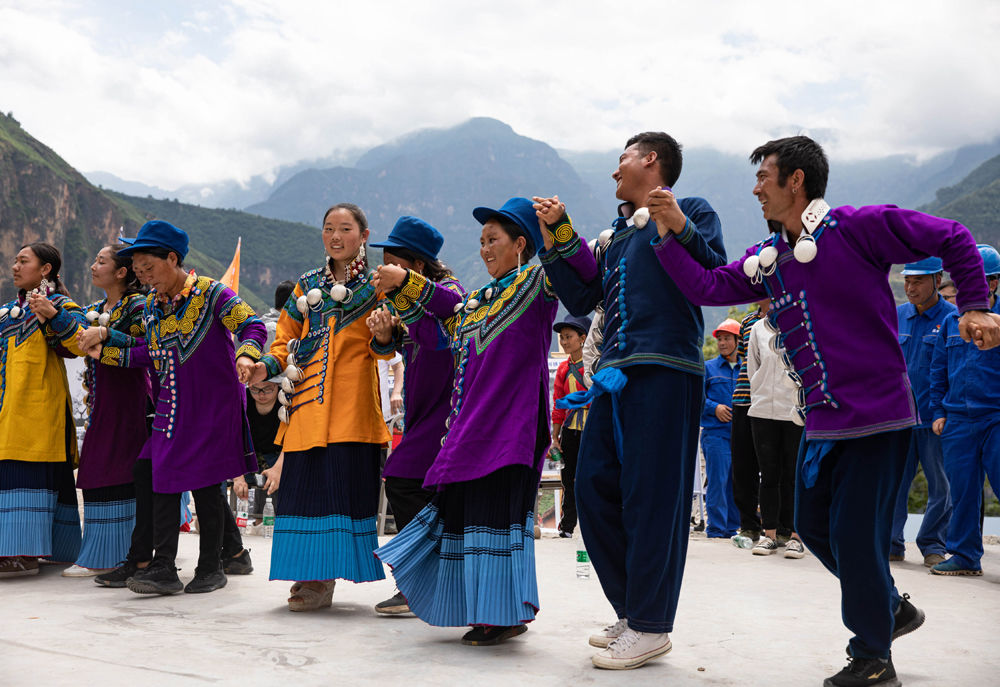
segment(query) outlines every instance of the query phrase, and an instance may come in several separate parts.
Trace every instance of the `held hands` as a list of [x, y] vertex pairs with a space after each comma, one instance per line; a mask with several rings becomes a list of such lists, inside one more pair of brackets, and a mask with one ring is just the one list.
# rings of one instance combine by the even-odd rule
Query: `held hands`
[[40, 321], [46, 321], [50, 320], [56, 316], [57, 310], [54, 305], [48, 298], [48, 297], [37, 292], [31, 292], [27, 294], [28, 304], [31, 310]]
[[946, 422], [946, 418], [942, 417], [937, 419], [933, 421], [932, 426], [932, 431], [937, 435], [941, 435], [945, 426]]
[[718, 404], [715, 409], [715, 415], [720, 422], [731, 422], [732, 418], [732, 412], [731, 408], [723, 404]]
[[81, 350], [85, 351], [89, 354], [91, 350], [95, 347], [99, 349], [104, 340], [104, 335], [105, 331], [103, 327], [99, 326], [92, 326], [85, 329], [81, 328], [78, 332], [76, 336], [77, 343]]
[[[240, 356], [242, 357], [240, 359], [249, 362], [251, 366], [245, 382], [241, 377], [240, 381], [245, 384], [249, 385], [261, 382], [268, 378], [267, 368], [263, 362], [252, 362], [248, 358]], [[239, 361], [237, 361], [237, 370], [239, 375], [240, 370], [239, 365]]]
[[379, 344], [386, 345], [392, 340], [394, 327], [400, 322], [398, 316], [394, 316], [385, 304], [379, 308], [374, 309], [366, 320], [368, 327]]
[[559, 201], [558, 195], [548, 198], [533, 196], [533, 206], [539, 219], [539, 227], [543, 238], [543, 242], [546, 250], [550, 250], [554, 245], [554, 238], [549, 229], [550, 226], [554, 226], [562, 217], [566, 212], [566, 208], [565, 204]]
[[376, 268], [375, 274], [373, 275], [372, 282], [375, 288], [384, 292], [388, 292], [399, 288], [403, 283], [407, 276], [407, 270], [397, 265], [382, 265]]
[[[240, 356], [236, 361], [236, 369], [239, 382], [243, 384], [249, 384], [257, 372], [257, 365], [264, 366], [246, 356]], [[264, 373], [266, 376], [266, 367]]]
[[672, 191], [666, 188], [658, 188], [651, 191], [648, 196], [646, 206], [650, 213], [650, 217], [656, 224], [658, 233], [661, 238], [665, 237], [668, 231], [677, 234], [682, 233], [687, 221], [686, 217], [679, 207]]
[[972, 341], [981, 350], [987, 350], [1000, 345], [1000, 316], [994, 313], [979, 311], [966, 311], [959, 319], [959, 333], [966, 342]]

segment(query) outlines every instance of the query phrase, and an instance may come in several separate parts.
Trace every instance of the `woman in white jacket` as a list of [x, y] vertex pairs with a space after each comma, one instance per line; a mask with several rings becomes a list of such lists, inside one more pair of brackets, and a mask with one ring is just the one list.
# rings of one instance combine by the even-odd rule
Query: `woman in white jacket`
[[785, 558], [803, 558], [804, 549], [793, 525], [796, 461], [803, 428], [797, 421], [796, 406], [797, 386], [788, 373], [782, 357], [784, 353], [766, 316], [752, 326], [747, 352], [747, 369], [751, 390], [751, 404], [748, 411], [755, 450], [757, 454], [761, 474], [759, 497], [761, 518], [764, 533], [751, 552], [756, 555], [769, 555], [775, 553], [781, 543], [785, 544]]

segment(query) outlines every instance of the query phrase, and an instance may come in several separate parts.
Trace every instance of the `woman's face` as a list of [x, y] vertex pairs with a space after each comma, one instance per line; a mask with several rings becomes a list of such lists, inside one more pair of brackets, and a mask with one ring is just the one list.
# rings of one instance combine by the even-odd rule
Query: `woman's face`
[[525, 240], [522, 236], [513, 240], [496, 220], [489, 220], [483, 226], [481, 237], [481, 257], [491, 277], [497, 278], [518, 267], [519, 254], [524, 250]]
[[115, 286], [123, 279], [127, 273], [127, 269], [123, 267], [118, 269], [115, 264], [113, 250], [109, 247], [105, 247], [98, 254], [90, 268], [93, 284], [99, 288], [106, 290]]
[[323, 237], [324, 247], [329, 257], [339, 264], [345, 264], [359, 253], [361, 245], [366, 241], [369, 233], [368, 229], [363, 232], [353, 216], [347, 209], [337, 209], [330, 212], [324, 220], [323, 229]]
[[41, 261], [31, 248], [25, 247], [18, 252], [12, 267], [13, 284], [19, 289], [31, 290], [39, 286], [41, 280], [47, 276], [51, 269], [51, 265]]
[[140, 281], [154, 289], [159, 293], [166, 294], [171, 286], [175, 284], [177, 280], [176, 260], [173, 253], [169, 254], [168, 258], [161, 258], [145, 253], [135, 253], [133, 259], [133, 270]]

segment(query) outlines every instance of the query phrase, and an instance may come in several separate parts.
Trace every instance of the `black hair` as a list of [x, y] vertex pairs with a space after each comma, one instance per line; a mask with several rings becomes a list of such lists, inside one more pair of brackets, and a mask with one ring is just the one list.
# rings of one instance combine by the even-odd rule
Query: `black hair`
[[287, 280], [280, 282], [276, 288], [275, 293], [274, 307], [276, 310], [280, 310], [284, 307], [293, 291], [295, 286], [295, 282]]
[[408, 249], [394, 246], [394, 247], [383, 249], [383, 253], [387, 253], [412, 263], [419, 260], [424, 263], [423, 277], [424, 276], [431, 281], [438, 282], [451, 274], [450, 270], [444, 263], [439, 260], [420, 254]]
[[652, 151], [656, 152], [661, 178], [665, 186], [674, 187], [681, 173], [683, 161], [682, 146], [671, 136], [663, 132], [643, 132], [633, 136], [627, 141], [625, 148], [638, 144], [639, 151], [644, 155]]
[[126, 296], [139, 293], [145, 293], [145, 289], [139, 281], [134, 272], [133, 268], [131, 255], [123, 256], [116, 252], [122, 247], [109, 244], [103, 248], [110, 249], [115, 267], [116, 271], [122, 268], [127, 269], [126, 274], [123, 280], [124, 286], [123, 296]]
[[346, 210], [351, 214], [359, 226], [361, 231], [368, 230], [368, 222], [365, 214], [361, 208], [354, 203], [339, 203], [330, 207], [324, 214], [323, 219], [324, 223], [330, 213], [337, 210]]
[[183, 268], [183, 257], [176, 251], [164, 247], [156, 246], [144, 247], [135, 249], [132, 253], [132, 255], [146, 254], [161, 259], [166, 260], [172, 252], [177, 256], [177, 268]]
[[498, 223], [505, 233], [514, 241], [519, 237], [524, 237], [526, 242], [525, 248], [522, 254], [525, 265], [535, 254], [536, 250], [533, 240], [522, 227], [512, 220], [502, 215], [494, 215], [490, 219]]
[[56, 292], [66, 296], [70, 295], [69, 294], [59, 276], [59, 272], [62, 262], [60, 251], [55, 247], [50, 244], [43, 242], [35, 242], [22, 246], [20, 249], [29, 248], [43, 265], [46, 264], [50, 265], [50, 269], [49, 273], [45, 278], [54, 283]]
[[789, 175], [797, 169], [801, 169], [805, 175], [804, 188], [807, 200], [812, 200], [823, 197], [825, 193], [829, 174], [829, 166], [827, 158], [821, 146], [809, 137], [803, 136], [795, 136], [770, 141], [755, 149], [750, 156], [750, 163], [759, 164], [766, 158], [774, 154], [777, 158], [778, 175], [778, 185], [783, 188]]

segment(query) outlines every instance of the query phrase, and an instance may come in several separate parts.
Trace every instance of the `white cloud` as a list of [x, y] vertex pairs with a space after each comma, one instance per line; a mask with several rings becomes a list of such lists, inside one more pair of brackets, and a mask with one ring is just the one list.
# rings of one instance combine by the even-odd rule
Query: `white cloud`
[[0, 11], [0, 109], [14, 111], [26, 129], [82, 170], [108, 170], [122, 177], [166, 187], [231, 178], [245, 179], [295, 160], [325, 156], [336, 150], [373, 145], [416, 128], [454, 124], [471, 116], [492, 116], [511, 124], [515, 130], [561, 148], [601, 150], [616, 147], [634, 131], [656, 128], [671, 131], [689, 147], [708, 146], [744, 153], [774, 134], [803, 129], [832, 131], [831, 154], [847, 158], [902, 152], [920, 155], [1000, 136], [1000, 87], [992, 71], [997, 62], [1000, 8], [989, 0], [950, 2], [843, 2], [814, 10], [821, 2], [796, 5], [729, 1], [708, 3], [633, 2], [615, 9], [594, 2], [373, 2], [367, 3], [234, 0], [207, 7], [168, 2], [108, 2], [8, 2]]

